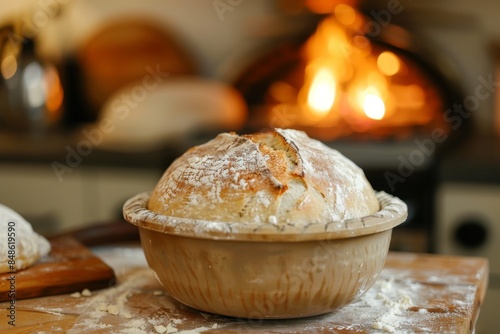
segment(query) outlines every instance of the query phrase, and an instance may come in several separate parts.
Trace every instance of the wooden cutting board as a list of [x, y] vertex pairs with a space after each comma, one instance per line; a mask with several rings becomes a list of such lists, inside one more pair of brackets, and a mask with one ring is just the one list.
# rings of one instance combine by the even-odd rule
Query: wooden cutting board
[[0, 274], [0, 301], [8, 301], [14, 298], [8, 296], [12, 285], [8, 278], [14, 277], [15, 300], [44, 296], [60, 294], [81, 291], [84, 289], [94, 290], [108, 287], [114, 285], [115, 281], [115, 275], [111, 267], [98, 258], [88, 249], [72, 237], [67, 236], [55, 238], [50, 240], [52, 248], [50, 254], [43, 258], [33, 266], [15, 273]]

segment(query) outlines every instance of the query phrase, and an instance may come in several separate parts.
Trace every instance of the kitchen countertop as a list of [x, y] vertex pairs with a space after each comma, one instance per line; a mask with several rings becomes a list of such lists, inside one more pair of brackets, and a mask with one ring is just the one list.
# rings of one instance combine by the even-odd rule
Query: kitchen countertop
[[106, 247], [94, 247], [93, 251], [113, 268], [117, 277], [117, 285], [93, 292], [91, 296], [73, 297], [69, 294], [16, 301], [16, 327], [9, 326], [7, 322], [7, 303], [0, 303], [0, 333], [19, 333], [159, 333], [316, 333], [472, 333], [487, 287], [488, 271], [488, 261], [482, 258], [462, 257], [409, 253], [389, 252], [385, 267], [374, 286], [357, 301], [329, 314], [301, 319], [263, 321], [258, 319], [244, 320], [203, 313], [182, 305], [161, 291], [161, 287], [147, 267], [142, 250], [138, 244]]
[[160, 148], [135, 150], [112, 150], [103, 148], [99, 143], [90, 146], [78, 147], [84, 139], [78, 131], [74, 132], [57, 132], [49, 133], [42, 137], [36, 138], [21, 134], [10, 133], [0, 130], [0, 162], [4, 163], [49, 164], [53, 162], [58, 162], [62, 164], [67, 164], [67, 159], [74, 161], [81, 159], [86, 166], [102, 166], [120, 168], [126, 167], [133, 168], [153, 169], [162, 171], [186, 148], [184, 143], [173, 143]]

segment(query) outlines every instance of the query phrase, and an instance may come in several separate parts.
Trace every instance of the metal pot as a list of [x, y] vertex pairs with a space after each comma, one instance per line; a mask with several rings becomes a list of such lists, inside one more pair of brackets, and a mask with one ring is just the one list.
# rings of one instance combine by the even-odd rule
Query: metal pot
[[36, 135], [42, 135], [48, 130], [57, 125], [61, 117], [63, 97], [63, 91], [57, 69], [52, 65], [39, 59], [35, 53], [35, 40], [21, 36], [15, 33], [13, 26], [9, 25], [0, 29], [0, 127], [8, 131], [30, 133]]

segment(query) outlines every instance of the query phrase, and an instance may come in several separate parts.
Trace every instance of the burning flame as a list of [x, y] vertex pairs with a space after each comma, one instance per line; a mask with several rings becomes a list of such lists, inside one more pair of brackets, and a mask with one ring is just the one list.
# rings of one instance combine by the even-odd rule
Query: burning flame
[[[356, 36], [350, 36], [346, 30], [340, 26], [335, 19], [346, 25], [354, 24], [356, 19], [355, 11], [348, 5], [338, 5], [335, 11], [335, 16], [324, 20], [313, 37], [308, 42], [306, 46], [306, 55], [309, 59], [309, 63], [306, 69], [306, 77], [310, 78], [301, 89], [303, 102], [306, 102], [306, 109], [302, 119], [303, 124], [313, 124], [320, 120], [337, 120], [341, 117], [357, 117], [345, 110], [347, 104], [341, 100], [350, 95], [348, 104], [352, 109], [360, 112], [361, 119], [382, 120], [387, 114], [386, 94], [387, 76], [396, 74], [399, 70], [399, 60], [396, 55], [391, 52], [384, 52], [378, 59], [370, 55], [372, 50], [369, 40], [355, 40]], [[355, 68], [352, 64], [356, 64]]]
[[379, 70], [384, 74], [388, 76], [392, 76], [398, 73], [400, 69], [400, 65], [399, 58], [393, 53], [389, 51], [385, 51], [380, 54], [377, 59], [377, 65]]
[[365, 115], [371, 119], [376, 120], [380, 120], [384, 118], [386, 110], [385, 104], [382, 98], [375, 89], [367, 89], [365, 92], [362, 103], [362, 107]]
[[329, 113], [335, 101], [336, 87], [336, 81], [331, 71], [325, 68], [320, 68], [315, 74], [307, 95], [307, 103], [312, 113], [313, 113], [317, 116], [324, 116]]
[[[343, 2], [328, 0], [306, 0], [306, 5], [316, 13], [331, 14], [320, 21], [314, 34], [306, 41], [301, 50], [302, 61], [298, 71], [290, 71], [283, 80], [272, 85], [268, 92], [272, 98], [268, 100], [276, 104], [270, 121], [275, 122], [277, 118], [288, 126], [297, 125], [306, 128], [316, 128], [318, 135], [334, 138], [351, 134], [379, 130], [385, 132], [385, 128], [427, 124], [441, 105], [439, 100], [431, 99], [436, 93], [433, 89], [430, 94], [424, 88], [428, 80], [417, 67], [411, 66], [412, 62], [402, 54], [388, 50], [383, 44], [375, 43], [365, 36], [369, 33], [369, 22], [350, 5]], [[429, 106], [426, 101], [432, 101], [434, 105]]]

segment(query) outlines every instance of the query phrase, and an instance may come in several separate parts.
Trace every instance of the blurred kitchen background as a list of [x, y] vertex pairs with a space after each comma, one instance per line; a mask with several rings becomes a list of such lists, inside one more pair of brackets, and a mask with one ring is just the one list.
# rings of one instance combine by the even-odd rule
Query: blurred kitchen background
[[0, 202], [23, 214], [41, 234], [46, 236], [120, 220], [123, 202], [137, 193], [152, 189], [167, 166], [188, 147], [204, 142], [222, 131], [251, 132], [276, 127], [299, 128], [345, 154], [364, 169], [374, 188], [397, 195], [409, 205], [409, 220], [394, 231], [392, 250], [483, 256], [490, 258], [490, 285], [476, 333], [492, 333], [499, 323], [495, 316], [500, 305], [500, 258], [493, 256], [500, 253], [500, 93], [497, 82], [500, 71], [500, 3], [492, 0], [441, 0], [336, 1], [314, 0], [148, 0], [144, 1], [78, 0], [29, 0], [0, 3]]

